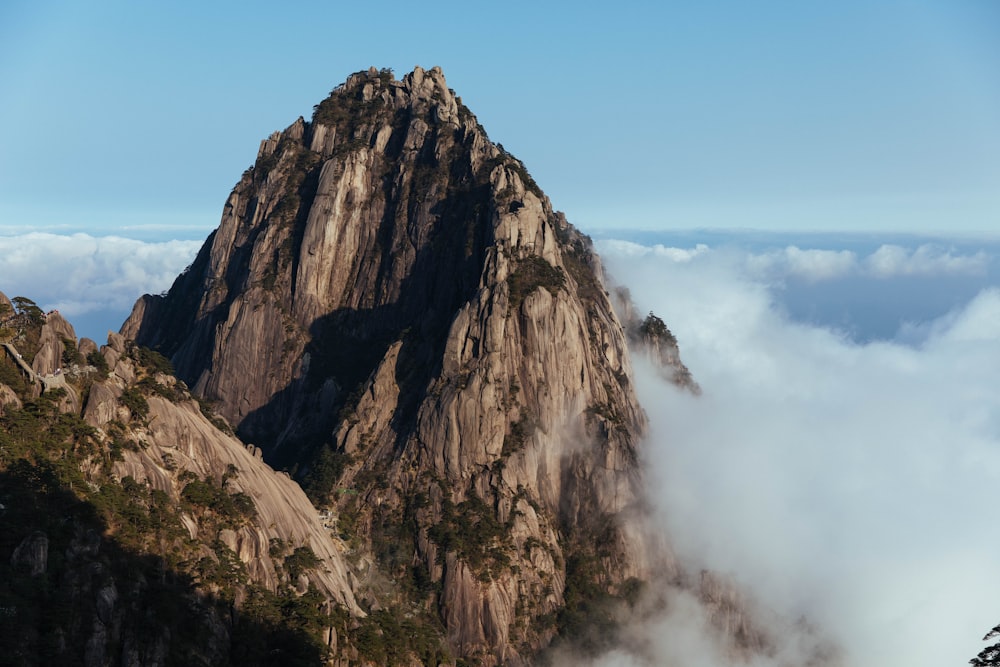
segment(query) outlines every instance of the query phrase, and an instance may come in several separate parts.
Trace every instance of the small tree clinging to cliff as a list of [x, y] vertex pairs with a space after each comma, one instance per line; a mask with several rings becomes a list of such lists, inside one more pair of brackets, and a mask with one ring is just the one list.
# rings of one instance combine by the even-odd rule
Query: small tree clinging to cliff
[[663, 320], [657, 316], [651, 311], [639, 326], [639, 332], [642, 337], [649, 339], [666, 341], [672, 343], [676, 343], [676, 339], [667, 327]]
[[[977, 657], [968, 662], [974, 667], [1000, 667], [1000, 641], [992, 645], [985, 648], [979, 653]], [[1000, 637], [1000, 625], [997, 625], [988, 633], [983, 637], [983, 641], [987, 641], [995, 638]]]

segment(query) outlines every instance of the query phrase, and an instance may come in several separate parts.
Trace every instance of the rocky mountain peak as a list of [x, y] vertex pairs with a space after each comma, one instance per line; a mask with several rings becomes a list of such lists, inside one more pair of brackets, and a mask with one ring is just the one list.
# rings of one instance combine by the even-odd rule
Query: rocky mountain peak
[[268, 462], [291, 469], [315, 501], [336, 516], [340, 532], [381, 575], [361, 577], [352, 591], [363, 608], [376, 609], [401, 600], [436, 612], [453, 653], [483, 664], [522, 664], [555, 639], [608, 630], [614, 605], [626, 605], [639, 582], [674, 567], [665, 553], [649, 549], [625, 516], [643, 512], [637, 447], [646, 423], [634, 393], [625, 331], [614, 313], [591, 242], [556, 211], [520, 161], [490, 140], [474, 116], [448, 88], [440, 68], [416, 69], [397, 81], [387, 69], [355, 73], [315, 107], [311, 120], [300, 119], [262, 142], [256, 164], [245, 172], [226, 202], [220, 226], [165, 296], [143, 296], [121, 333], [172, 358], [180, 377], [219, 409], [244, 439], [261, 447]]

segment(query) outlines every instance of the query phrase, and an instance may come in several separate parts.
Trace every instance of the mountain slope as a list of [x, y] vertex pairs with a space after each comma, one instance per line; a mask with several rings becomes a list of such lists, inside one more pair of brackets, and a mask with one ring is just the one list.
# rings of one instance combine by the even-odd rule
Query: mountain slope
[[25, 298], [17, 313], [0, 293], [0, 469], [0, 632], [3, 654], [14, 664], [146, 665], [155, 664], [264, 664], [270, 651], [286, 655], [286, 664], [321, 664], [330, 644], [350, 656], [352, 636], [367, 622], [353, 595], [342, 554], [347, 548], [327, 530], [297, 483], [272, 469], [227, 432], [221, 419], [207, 415], [171, 373], [167, 360], [115, 335], [99, 351], [88, 341], [77, 342], [72, 326], [55, 312], [46, 316]]

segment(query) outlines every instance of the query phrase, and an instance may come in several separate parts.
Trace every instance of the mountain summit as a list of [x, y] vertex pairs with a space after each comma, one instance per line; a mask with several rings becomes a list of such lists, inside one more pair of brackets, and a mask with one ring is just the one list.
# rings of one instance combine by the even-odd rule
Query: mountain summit
[[638, 508], [640, 485], [636, 448], [646, 423], [633, 389], [625, 334], [611, 306], [590, 241], [556, 212], [521, 162], [492, 141], [437, 69], [416, 69], [397, 82], [388, 70], [355, 73], [316, 107], [311, 122], [301, 119], [262, 142], [256, 164], [245, 172], [226, 202], [221, 224], [166, 295], [141, 298], [121, 333], [172, 358], [179, 376], [234, 424], [240, 437], [261, 447], [267, 460], [290, 469], [317, 503], [336, 513], [340, 533], [385, 576], [359, 583], [355, 596], [373, 610], [402, 599], [436, 611], [452, 651], [483, 664], [523, 663], [557, 636], [580, 634], [596, 616], [606, 620], [617, 599], [622, 605], [652, 573], [645, 545], [620, 519]]

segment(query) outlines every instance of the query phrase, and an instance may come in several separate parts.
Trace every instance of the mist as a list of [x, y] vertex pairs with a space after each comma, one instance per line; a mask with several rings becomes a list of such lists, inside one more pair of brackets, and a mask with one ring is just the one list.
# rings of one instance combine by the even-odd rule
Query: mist
[[[965, 272], [983, 274], [990, 257], [891, 247], [865, 257], [843, 252], [793, 250], [765, 253], [728, 249], [648, 247], [605, 241], [597, 247], [614, 282], [629, 287], [638, 308], [661, 316], [679, 340], [682, 358], [704, 391], [699, 398], [668, 385], [640, 359], [635, 359], [640, 399], [652, 423], [644, 455], [660, 523], [683, 564], [695, 571], [706, 566], [730, 577], [761, 604], [787, 619], [806, 618], [839, 647], [844, 665], [963, 665], [982, 648], [981, 636], [1000, 620], [995, 594], [1000, 588], [1000, 541], [991, 512], [1000, 499], [1000, 291], [989, 285], [928, 321], [899, 321], [897, 337], [877, 339], [793, 318], [781, 300], [781, 283], [792, 272], [822, 280], [848, 272], [871, 281], [911, 276], [914, 280]], [[690, 633], [672, 643], [660, 623], [641, 629], [666, 649], [689, 643], [691, 650], [667, 662], [685, 666], [707, 664]], [[642, 665], [609, 655], [603, 665]]]

